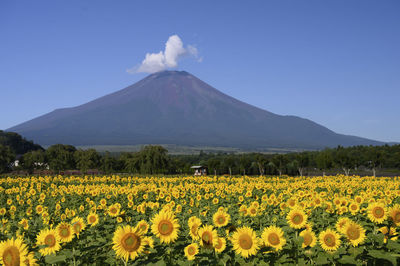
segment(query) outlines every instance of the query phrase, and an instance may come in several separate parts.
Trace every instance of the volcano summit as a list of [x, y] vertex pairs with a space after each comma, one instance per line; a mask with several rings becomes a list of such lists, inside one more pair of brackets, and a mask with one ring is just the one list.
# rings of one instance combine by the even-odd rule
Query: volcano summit
[[251, 149], [260, 148], [292, 148], [315, 149], [340, 145], [344, 146], [361, 145], [380, 145], [384, 143], [363, 138], [338, 134], [320, 125], [309, 120], [294, 116], [281, 116], [242, 102], [219, 91], [187, 72], [183, 71], [165, 71], [155, 73], [126, 88], [76, 107], [59, 109], [8, 129], [7, 131], [14, 131], [42, 145], [50, 145], [58, 143], [77, 145], [126, 145], [149, 144], [170, 144], [196, 146], [221, 146]]

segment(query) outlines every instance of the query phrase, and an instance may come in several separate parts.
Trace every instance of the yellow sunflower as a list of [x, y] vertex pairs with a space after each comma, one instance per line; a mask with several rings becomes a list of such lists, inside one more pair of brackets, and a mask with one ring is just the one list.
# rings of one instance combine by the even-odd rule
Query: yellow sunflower
[[222, 237], [218, 237], [216, 241], [214, 241], [214, 248], [217, 253], [220, 253], [224, 251], [226, 247], [226, 242], [225, 238]]
[[27, 247], [23, 242], [24, 241], [20, 238], [13, 238], [0, 242], [0, 264], [8, 266], [9, 265], [11, 266], [26, 265], [25, 262], [27, 258], [28, 254]]
[[213, 216], [213, 221], [215, 226], [217, 227], [221, 227], [226, 226], [229, 222], [231, 218], [229, 214], [222, 210], [223, 211], [217, 211]]
[[92, 212], [87, 216], [87, 223], [93, 227], [93, 226], [97, 225], [99, 221], [99, 218], [97, 214], [98, 213]]
[[352, 221], [348, 218], [346, 217], [342, 217], [340, 218], [339, 218], [335, 226], [337, 231], [343, 234], [345, 234], [344, 229], [346, 227], [347, 223], [351, 222]]
[[174, 213], [169, 211], [162, 211], [153, 217], [151, 229], [153, 234], [157, 236], [160, 239], [161, 243], [167, 243], [173, 242], [178, 238], [178, 234], [180, 226], [177, 219], [175, 217]]
[[114, 204], [110, 206], [109, 207], [107, 212], [111, 217], [115, 217], [119, 215], [120, 213], [120, 208], [118, 208], [119, 206], [115, 204]]
[[365, 229], [360, 225], [354, 222], [348, 222], [344, 229], [344, 234], [347, 238], [351, 244], [351, 245], [355, 247], [364, 242], [366, 236], [365, 233]]
[[389, 228], [386, 226], [379, 228], [379, 230], [383, 235], [384, 233], [384, 243], [387, 243], [388, 238], [389, 239], [393, 241], [394, 241], [398, 239], [398, 233], [396, 232], [396, 228], [392, 227]]
[[209, 248], [213, 246], [218, 237], [217, 232], [213, 227], [212, 225], [204, 225], [198, 230], [198, 234], [200, 239], [200, 242], [201, 246], [205, 247], [209, 247]]
[[77, 234], [78, 239], [79, 238], [79, 234], [86, 228], [86, 225], [83, 219], [79, 217], [75, 217], [71, 222], [73, 230], [74, 233]]
[[24, 218], [18, 223], [23, 227], [24, 230], [28, 230], [29, 226], [28, 220]]
[[394, 204], [389, 210], [389, 216], [390, 218], [396, 226], [399, 226], [400, 224], [400, 204]]
[[35, 266], [40, 265], [37, 262], [36, 257], [35, 259], [34, 254], [35, 253], [31, 252], [27, 255], [25, 262], [26, 265], [29, 266]]
[[316, 245], [317, 239], [314, 232], [311, 230], [304, 230], [299, 234], [303, 239], [302, 248], [310, 247], [314, 247]]
[[304, 227], [307, 222], [307, 219], [308, 217], [303, 210], [296, 208], [292, 208], [286, 217], [289, 225], [289, 226], [295, 229], [299, 229]]
[[74, 237], [74, 234], [72, 226], [70, 224], [63, 222], [58, 225], [57, 224], [56, 230], [61, 242], [71, 242]]
[[352, 215], [356, 215], [357, 213], [360, 209], [359, 204], [356, 202], [352, 202], [350, 203], [348, 208]]
[[273, 225], [264, 229], [261, 237], [265, 246], [271, 247], [275, 249], [277, 251], [281, 250], [286, 243], [286, 238], [285, 240], [284, 234], [281, 228], [280, 228]]
[[243, 257], [247, 258], [248, 257], [256, 254], [259, 248], [259, 242], [257, 238], [256, 234], [251, 228], [247, 227], [240, 227], [242, 228], [237, 228], [237, 229], [233, 234], [231, 239], [235, 252]]
[[189, 245], [184, 248], [184, 250], [185, 256], [186, 256], [188, 260], [192, 260], [194, 259], [196, 254], [198, 254], [199, 250], [199, 248], [197, 244], [198, 243], [193, 243]]
[[250, 206], [247, 210], [247, 215], [252, 216], [250, 217], [254, 217], [257, 216], [258, 210], [255, 206]]
[[201, 221], [198, 217], [194, 216], [193, 216], [189, 218], [188, 223], [190, 236], [191, 236], [193, 240], [195, 240], [199, 239], [199, 237], [198, 230], [201, 225]]
[[326, 230], [320, 233], [319, 237], [319, 241], [321, 245], [322, 248], [327, 251], [334, 251], [338, 249], [341, 243], [339, 234], [333, 230], [329, 229]]
[[116, 252], [116, 256], [123, 258], [126, 262], [130, 259], [135, 260], [136, 257], [143, 251], [144, 247], [144, 242], [142, 237], [142, 233], [139, 228], [134, 228], [128, 225], [122, 227], [118, 227], [114, 233], [113, 240], [113, 245], [112, 249]]
[[44, 256], [52, 254], [54, 254], [61, 249], [60, 240], [56, 230], [54, 229], [44, 229], [39, 232], [39, 233], [37, 237], [37, 243], [35, 243], [39, 246], [44, 246], [38, 250]]
[[147, 233], [149, 229], [150, 226], [149, 225], [145, 220], [142, 220], [138, 222], [137, 226], [139, 230], [141, 230], [143, 235]]
[[386, 220], [387, 216], [387, 210], [384, 204], [383, 203], [375, 202], [374, 202], [369, 204], [367, 212], [368, 214], [369, 219], [373, 222], [377, 223], [381, 223]]

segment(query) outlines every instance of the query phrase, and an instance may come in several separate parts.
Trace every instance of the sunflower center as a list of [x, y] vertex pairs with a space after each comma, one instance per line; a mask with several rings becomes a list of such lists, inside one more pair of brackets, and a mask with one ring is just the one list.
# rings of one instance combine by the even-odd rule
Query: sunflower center
[[89, 219], [90, 224], [91, 223], [95, 223], [96, 221], [96, 217], [94, 216], [90, 216]]
[[222, 248], [222, 240], [220, 239], [218, 239], [218, 242], [215, 246], [216, 249], [218, 249]]
[[217, 220], [219, 224], [224, 224], [225, 222], [225, 217], [223, 216], [219, 216]]
[[111, 208], [110, 212], [113, 214], [117, 213], [117, 209], [113, 208]]
[[15, 266], [20, 265], [20, 253], [18, 248], [14, 246], [12, 246], [8, 248], [3, 252], [3, 259], [4, 265], [13, 265], [11, 266], [17, 265]]
[[384, 210], [380, 207], [375, 207], [372, 212], [375, 217], [378, 218], [382, 218], [384, 215]]
[[275, 233], [270, 233], [272, 234], [269, 234], [268, 238], [268, 242], [272, 245], [279, 245], [280, 241], [280, 240], [279, 236]]
[[82, 227], [80, 224], [81, 223], [75, 223], [74, 226], [74, 231], [76, 232], [80, 232]]
[[196, 224], [192, 225], [191, 230], [192, 234], [196, 235], [197, 233], [198, 226], [199, 225]]
[[159, 232], [162, 235], [169, 235], [171, 234], [173, 230], [173, 226], [172, 223], [166, 220], [164, 220], [160, 222], [158, 226]]
[[60, 232], [59, 230], [61, 236], [64, 237], [68, 237], [70, 234], [70, 230], [68, 228], [64, 227], [60, 228]]
[[308, 233], [303, 236], [304, 242], [303, 242], [305, 246], [309, 246], [312, 242], [312, 236]]
[[139, 237], [135, 234], [133, 233], [129, 233], [125, 235], [124, 235], [121, 240], [121, 245], [124, 250], [130, 252], [136, 251], [140, 246], [141, 241]]
[[300, 214], [295, 214], [292, 219], [293, 223], [296, 224], [301, 224], [303, 221], [303, 216]]
[[399, 223], [400, 221], [400, 212], [398, 211], [397, 211], [394, 216], [394, 219], [393, 219], [395, 223]]
[[239, 244], [242, 249], [248, 250], [252, 248], [253, 244], [252, 238], [248, 235], [246, 234], [242, 234], [239, 238]]
[[351, 209], [353, 210], [357, 210], [357, 205], [351, 205]]
[[329, 247], [334, 247], [335, 245], [335, 237], [333, 235], [329, 234], [327, 234], [326, 236], [325, 234], [324, 241], [325, 245]]
[[212, 236], [210, 232], [204, 232], [202, 235], [202, 241], [207, 244], [211, 244], [212, 242]]
[[190, 256], [192, 256], [196, 254], [196, 249], [192, 246], [190, 246], [187, 251]]
[[255, 208], [251, 208], [250, 212], [253, 214], [256, 214], [257, 210]]
[[45, 245], [47, 245], [49, 247], [54, 247], [56, 243], [56, 239], [55, 239], [54, 235], [53, 235], [49, 234], [51, 235], [47, 235], [44, 240]]
[[347, 230], [347, 235], [350, 240], [357, 240], [360, 236], [360, 232], [356, 227], [352, 226], [350, 226]]

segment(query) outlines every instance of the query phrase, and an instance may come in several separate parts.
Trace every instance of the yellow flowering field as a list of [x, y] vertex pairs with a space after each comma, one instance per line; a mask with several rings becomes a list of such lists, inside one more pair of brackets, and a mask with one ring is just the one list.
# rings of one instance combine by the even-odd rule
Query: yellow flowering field
[[400, 262], [400, 241], [397, 236], [400, 223], [400, 178], [349, 177], [341, 176], [317, 177], [201, 177], [181, 176], [171, 177], [83, 176], [69, 177], [55, 176], [33, 177], [9, 177], [0, 179], [0, 263], [7, 265], [66, 264], [71, 265], [222, 265], [316, 264], [362, 264], [391, 265]]

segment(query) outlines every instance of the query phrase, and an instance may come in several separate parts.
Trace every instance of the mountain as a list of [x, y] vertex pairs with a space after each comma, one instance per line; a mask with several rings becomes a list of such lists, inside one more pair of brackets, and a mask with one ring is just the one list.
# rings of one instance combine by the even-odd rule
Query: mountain
[[383, 143], [363, 138], [338, 134], [320, 125], [309, 120], [294, 116], [284, 116], [275, 114], [240, 101], [221, 92], [185, 71], [166, 71], [153, 74], [126, 88], [76, 107], [59, 109], [8, 129], [7, 131], [14, 131], [42, 145], [49, 145], [59, 143], [75, 145], [125, 145], [148, 144], [170, 144], [196, 146], [219, 146], [248, 148], [294, 148], [315, 149], [340, 145], [344, 146], [361, 145], [382, 145]]

